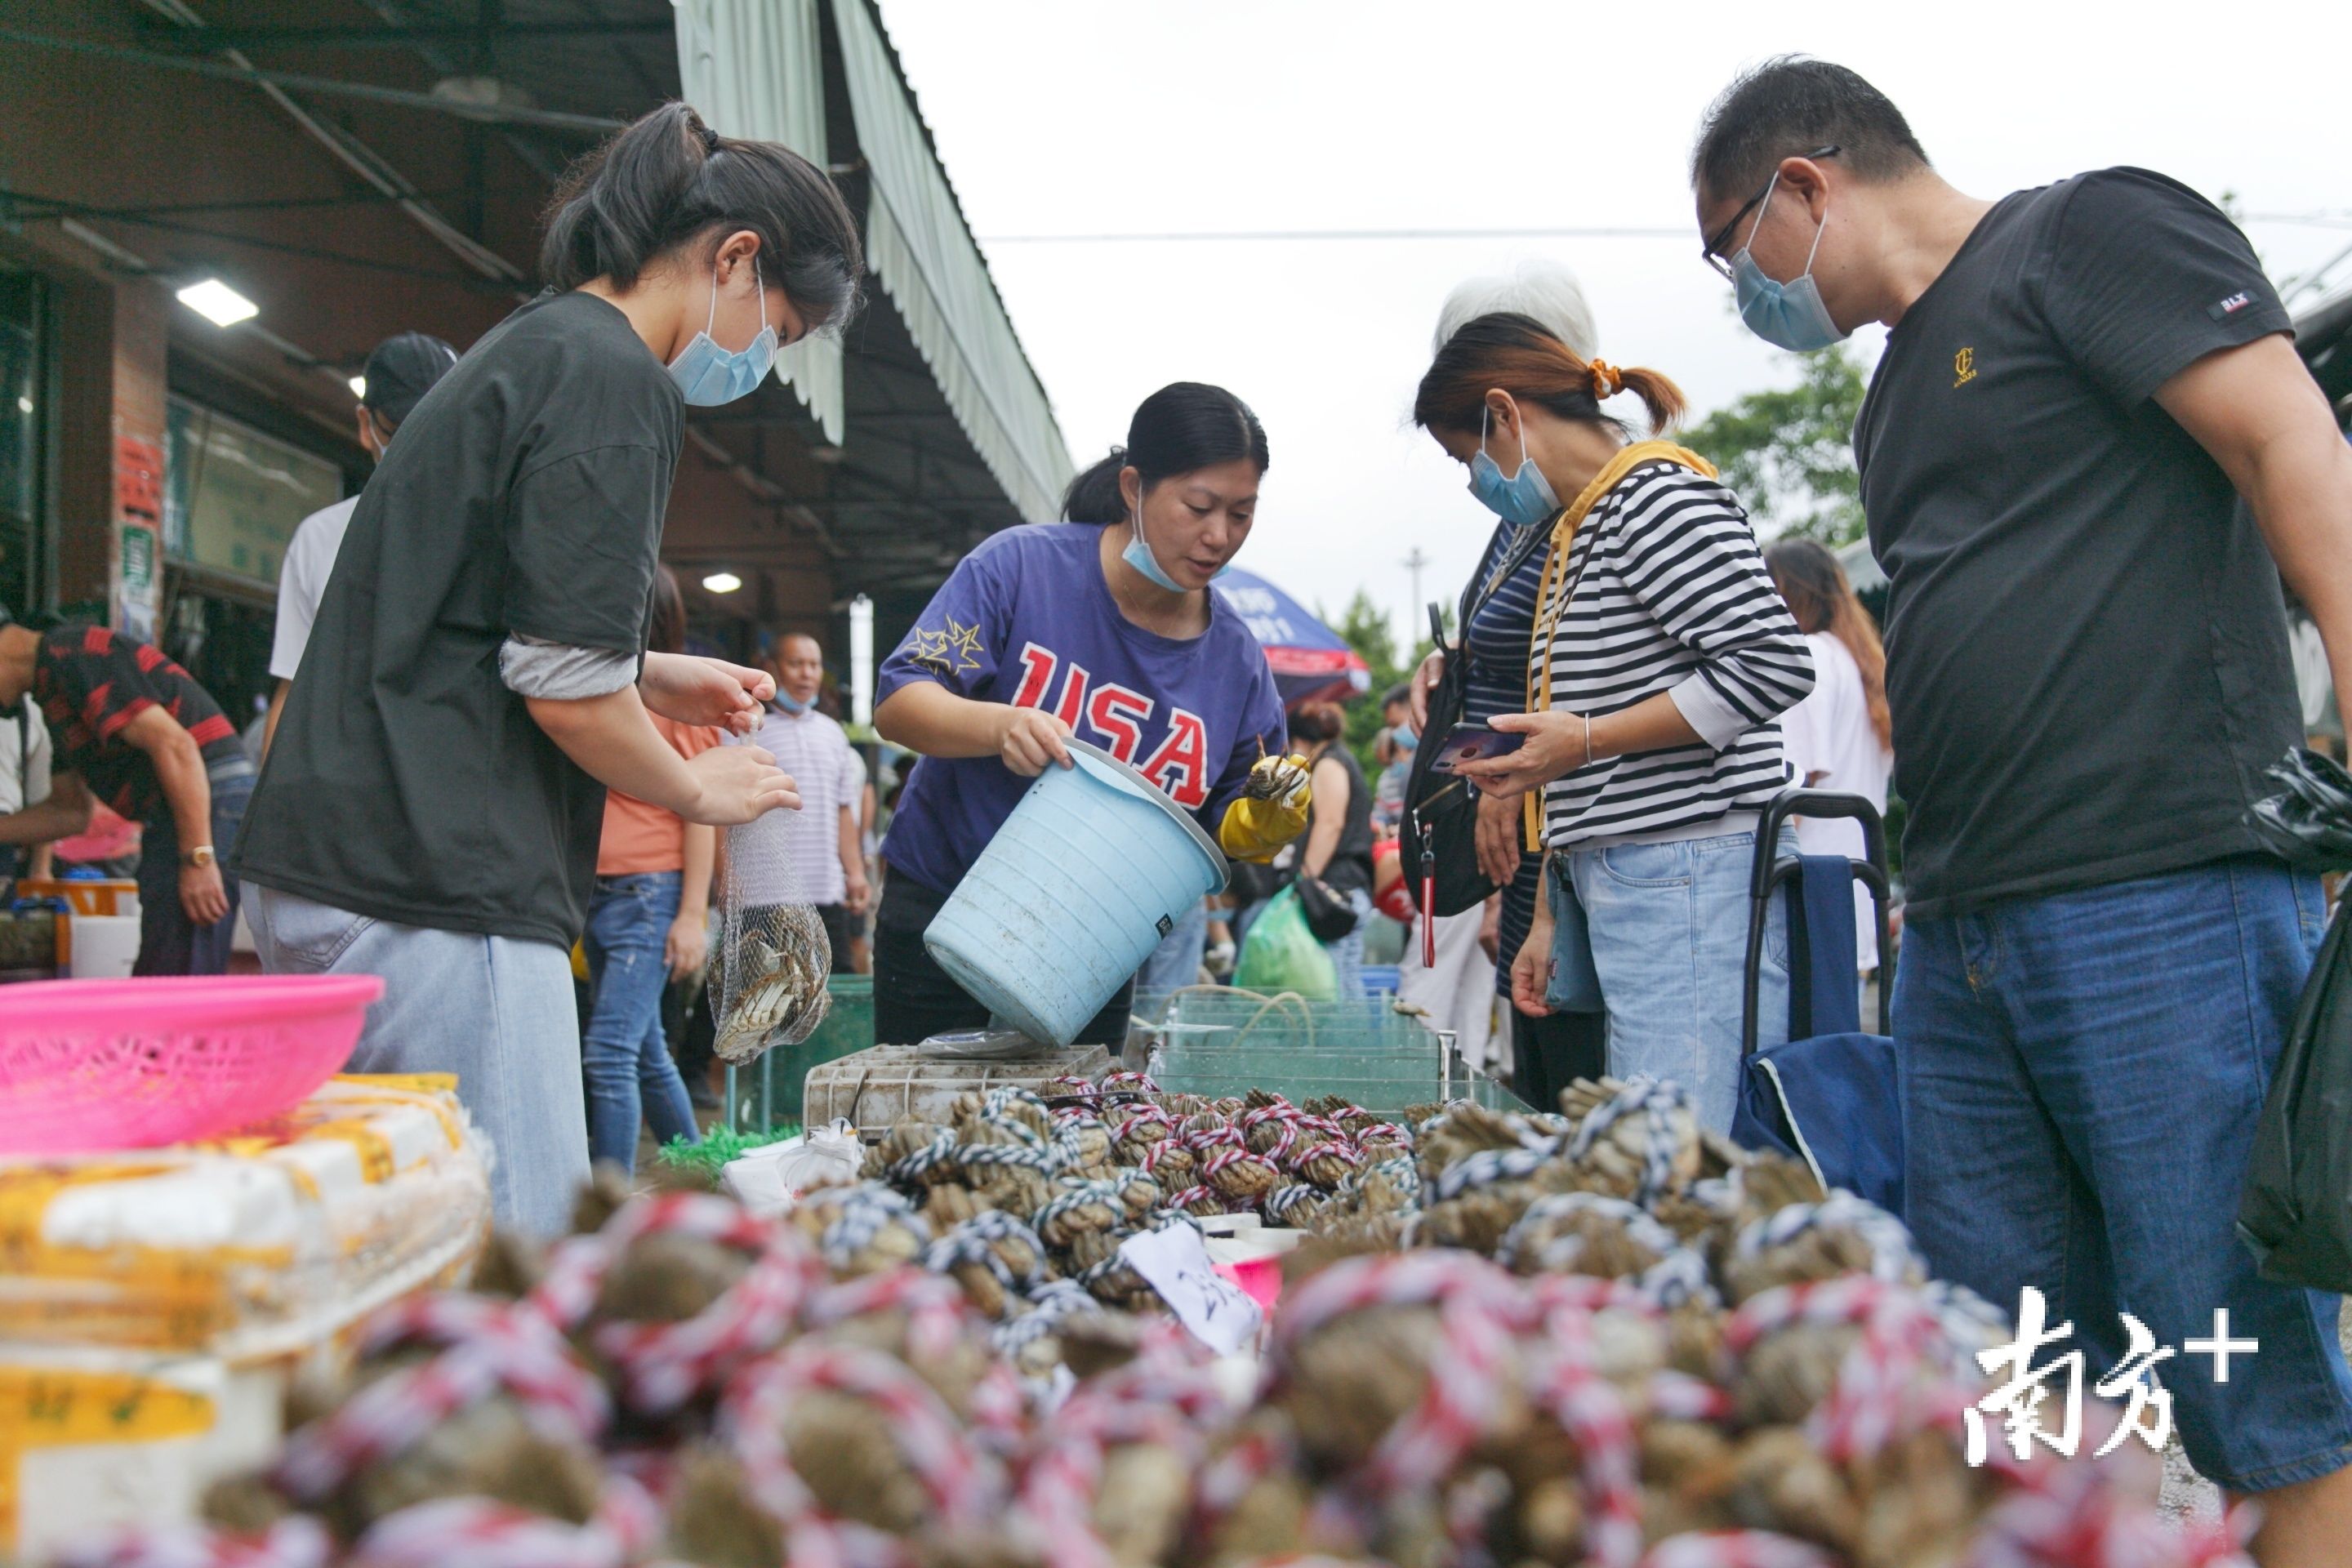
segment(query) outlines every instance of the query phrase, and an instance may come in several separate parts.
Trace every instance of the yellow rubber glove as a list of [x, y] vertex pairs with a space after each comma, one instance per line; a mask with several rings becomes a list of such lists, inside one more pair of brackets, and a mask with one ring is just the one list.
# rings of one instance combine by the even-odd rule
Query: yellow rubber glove
[[1307, 830], [1311, 797], [1307, 760], [1300, 754], [1286, 756], [1267, 755], [1253, 765], [1244, 794], [1232, 803], [1223, 819], [1218, 835], [1220, 846], [1231, 858], [1264, 862]]

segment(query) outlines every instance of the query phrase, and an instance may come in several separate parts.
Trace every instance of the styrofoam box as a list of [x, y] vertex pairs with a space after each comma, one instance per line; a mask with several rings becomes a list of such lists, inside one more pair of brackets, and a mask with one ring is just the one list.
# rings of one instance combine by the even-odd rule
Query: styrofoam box
[[1013, 1085], [1050, 1096], [1049, 1080], [1072, 1075], [1097, 1081], [1114, 1065], [1106, 1048], [1097, 1045], [1041, 1049], [1037, 1055], [1018, 1058], [978, 1059], [926, 1059], [911, 1046], [882, 1045], [817, 1066], [806, 1075], [803, 1123], [814, 1127], [839, 1118], [849, 1121], [867, 1141], [878, 1140], [895, 1122], [908, 1117], [945, 1123], [958, 1096]]

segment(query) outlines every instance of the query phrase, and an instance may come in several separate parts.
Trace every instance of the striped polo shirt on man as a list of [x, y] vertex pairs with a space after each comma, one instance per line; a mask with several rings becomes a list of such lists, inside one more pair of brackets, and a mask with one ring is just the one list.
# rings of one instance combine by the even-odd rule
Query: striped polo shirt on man
[[1552, 625], [1558, 595], [1570, 594], [1547, 646], [1531, 652], [1529, 670], [1538, 692], [1549, 665], [1550, 707], [1596, 717], [1627, 709], [1664, 689], [1702, 739], [1700, 743], [1602, 760], [1556, 780], [1543, 790], [1543, 838], [1555, 850], [1704, 827], [1731, 812], [1759, 808], [1784, 786], [1788, 774], [1775, 719], [1810, 691], [1814, 677], [1810, 651], [1765, 567], [1746, 512], [1725, 487], [1680, 464], [1663, 460], [1636, 467], [1593, 507], [1578, 530], [1537, 622]]
[[772, 752], [778, 767], [793, 778], [803, 804], [797, 812], [776, 813], [764, 830], [776, 846], [763, 852], [757, 864], [738, 866], [733, 873], [741, 896], [751, 903], [838, 905], [845, 901], [846, 883], [840, 855], [839, 811], [858, 809], [866, 775], [864, 764], [838, 721], [814, 710], [794, 715], [772, 705], [764, 713], [762, 728], [748, 741]]

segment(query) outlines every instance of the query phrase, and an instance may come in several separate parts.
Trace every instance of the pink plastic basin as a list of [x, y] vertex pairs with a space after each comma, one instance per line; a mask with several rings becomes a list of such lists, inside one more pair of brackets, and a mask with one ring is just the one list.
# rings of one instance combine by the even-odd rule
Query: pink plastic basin
[[383, 980], [372, 975], [279, 975], [54, 981], [0, 987], [0, 1153], [24, 1155], [144, 1148], [207, 1138], [288, 1110], [343, 1066], [358, 1037], [368, 1005], [383, 994]]

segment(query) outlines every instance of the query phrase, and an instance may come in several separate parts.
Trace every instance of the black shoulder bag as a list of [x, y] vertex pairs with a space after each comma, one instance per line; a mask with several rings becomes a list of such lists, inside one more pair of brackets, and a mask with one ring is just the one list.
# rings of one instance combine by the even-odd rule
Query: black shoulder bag
[[1466, 585], [1458, 608], [1456, 639], [1448, 646], [1438, 605], [1429, 605], [1433, 643], [1446, 655], [1443, 673], [1429, 694], [1426, 723], [1408, 776], [1402, 825], [1402, 865], [1416, 906], [1428, 913], [1450, 916], [1477, 906], [1497, 889], [1478, 868], [1475, 839], [1478, 793], [1458, 776], [1438, 773], [1431, 765], [1443, 738], [1463, 716], [1468, 677], [1465, 631], [1478, 610], [1528, 559], [1549, 546], [1551, 526], [1517, 529], [1498, 567], [1482, 583], [1475, 577]]

